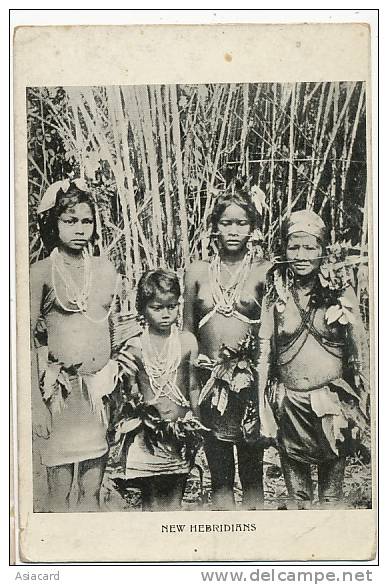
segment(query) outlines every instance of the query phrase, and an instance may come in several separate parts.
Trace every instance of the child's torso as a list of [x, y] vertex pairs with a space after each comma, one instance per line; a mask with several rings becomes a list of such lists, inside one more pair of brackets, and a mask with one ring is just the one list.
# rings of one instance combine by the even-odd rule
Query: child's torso
[[187, 405], [182, 405], [181, 395], [185, 401], [189, 402], [190, 370], [190, 352], [183, 341], [180, 334], [181, 346], [181, 358], [176, 371], [176, 375], [171, 376], [171, 381], [176, 385], [179, 390], [169, 391], [168, 386], [164, 387], [160, 395], [156, 397], [155, 392], [150, 381], [150, 378], [145, 369], [144, 356], [142, 351], [140, 338], [130, 349], [134, 356], [139, 370], [137, 377], [139, 389], [146, 403], [152, 403], [157, 409], [163, 419], [173, 421], [179, 418], [183, 418], [189, 408]]

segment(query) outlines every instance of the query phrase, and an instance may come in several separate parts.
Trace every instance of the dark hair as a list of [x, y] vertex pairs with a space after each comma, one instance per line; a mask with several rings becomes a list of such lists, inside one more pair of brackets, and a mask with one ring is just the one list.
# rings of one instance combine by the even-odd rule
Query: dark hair
[[44, 246], [50, 253], [58, 244], [58, 218], [64, 213], [78, 204], [83, 203], [88, 204], [92, 212], [94, 223], [94, 230], [90, 241], [93, 245], [99, 237], [96, 231], [96, 211], [94, 201], [92, 195], [88, 192], [80, 189], [73, 183], [65, 193], [60, 189], [57, 194], [55, 206], [51, 208], [38, 217], [39, 229]]
[[260, 220], [260, 216], [249, 194], [242, 190], [229, 187], [226, 191], [217, 196], [212, 212], [208, 219], [208, 225], [211, 226], [213, 232], [218, 232], [218, 223], [223, 213], [230, 205], [235, 204], [245, 211], [249, 221], [252, 232], [258, 225]]
[[145, 272], [140, 279], [137, 287], [136, 302], [136, 308], [139, 314], [143, 316], [147, 304], [155, 297], [158, 292], [165, 293], [173, 293], [178, 299], [181, 294], [181, 289], [178, 277], [174, 272], [163, 269], [157, 269]]

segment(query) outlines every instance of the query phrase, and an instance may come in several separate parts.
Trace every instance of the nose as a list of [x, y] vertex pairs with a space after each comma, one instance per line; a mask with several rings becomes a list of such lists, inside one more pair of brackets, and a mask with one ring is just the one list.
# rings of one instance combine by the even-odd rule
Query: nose
[[84, 226], [80, 223], [79, 222], [76, 226], [76, 227], [75, 231], [77, 235], [83, 235], [84, 233]]
[[305, 255], [302, 248], [298, 248], [295, 252], [295, 259], [298, 260], [303, 260]]
[[170, 315], [169, 314], [169, 310], [166, 306], [162, 311], [161, 315], [163, 319], [168, 319]]
[[233, 223], [232, 223], [229, 228], [229, 235], [237, 235], [238, 233], [238, 228], [237, 224]]

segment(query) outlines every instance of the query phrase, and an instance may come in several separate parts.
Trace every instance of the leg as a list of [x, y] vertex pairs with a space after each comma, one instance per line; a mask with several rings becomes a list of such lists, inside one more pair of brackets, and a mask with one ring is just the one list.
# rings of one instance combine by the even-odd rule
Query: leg
[[242, 505], [243, 509], [249, 510], [264, 509], [263, 475], [263, 460], [264, 448], [258, 445], [250, 445], [246, 443], [239, 443], [237, 447], [239, 474], [241, 482], [243, 495], [242, 500]]
[[282, 452], [281, 457], [281, 463], [284, 477], [288, 493], [292, 502], [291, 504], [293, 508], [302, 509], [309, 509], [311, 506], [313, 494], [310, 464], [301, 462], [290, 458]]
[[333, 509], [343, 507], [343, 483], [345, 470], [346, 458], [344, 457], [341, 457], [322, 463], [318, 467], [318, 484], [320, 507], [324, 509]]
[[100, 506], [100, 492], [108, 456], [108, 452], [105, 455], [99, 458], [84, 461], [79, 463], [78, 480], [79, 489], [78, 506], [78, 511], [101, 511]]
[[158, 496], [157, 506], [159, 510], [166, 511], [175, 511], [180, 509], [186, 483], [187, 479], [187, 474], [166, 474], [157, 478]]
[[149, 477], [142, 478], [141, 486], [142, 504], [142, 511], [147, 512], [157, 511], [157, 499], [158, 489], [156, 484], [155, 477], [151, 476]]
[[213, 509], [220, 510], [233, 510], [235, 505], [233, 492], [235, 469], [234, 461], [233, 444], [225, 441], [220, 441], [213, 435], [205, 439], [205, 452], [209, 467], [211, 478], [212, 493]]
[[69, 500], [74, 474], [74, 464], [67, 464], [65, 465], [53, 466], [47, 467], [48, 495], [48, 512], [69, 512]]

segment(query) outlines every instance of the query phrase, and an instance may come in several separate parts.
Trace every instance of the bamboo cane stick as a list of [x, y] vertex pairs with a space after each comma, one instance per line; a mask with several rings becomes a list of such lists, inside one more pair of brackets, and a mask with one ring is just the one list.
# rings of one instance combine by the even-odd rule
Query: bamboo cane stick
[[162, 165], [163, 173], [164, 193], [165, 205], [166, 225], [167, 239], [171, 242], [172, 236], [173, 222], [170, 195], [170, 172], [167, 158], [166, 139], [166, 131], [161, 89], [161, 85], [155, 86], [156, 96], [156, 102], [159, 131], [159, 135], [161, 150]]
[[296, 87], [297, 86], [293, 85], [291, 91], [290, 118], [289, 141], [289, 156], [288, 179], [288, 186], [287, 209], [287, 214], [290, 215], [292, 206], [293, 180], [293, 174], [294, 140], [294, 120], [295, 116], [296, 92]]
[[175, 147], [175, 151], [176, 169], [178, 189], [179, 212], [181, 235], [182, 256], [181, 262], [188, 261], [189, 259], [189, 244], [188, 233], [187, 216], [185, 196], [182, 171], [181, 144], [180, 125], [177, 103], [177, 89], [175, 85], [169, 85], [171, 104], [173, 139]]
[[352, 83], [352, 88], [349, 92], [336, 122], [330, 135], [324, 154], [323, 159], [315, 175], [314, 180], [312, 191], [309, 203], [309, 208], [312, 209], [319, 182], [327, 160], [327, 158], [338, 131], [341, 125], [346, 112], [355, 87], [355, 83]]

